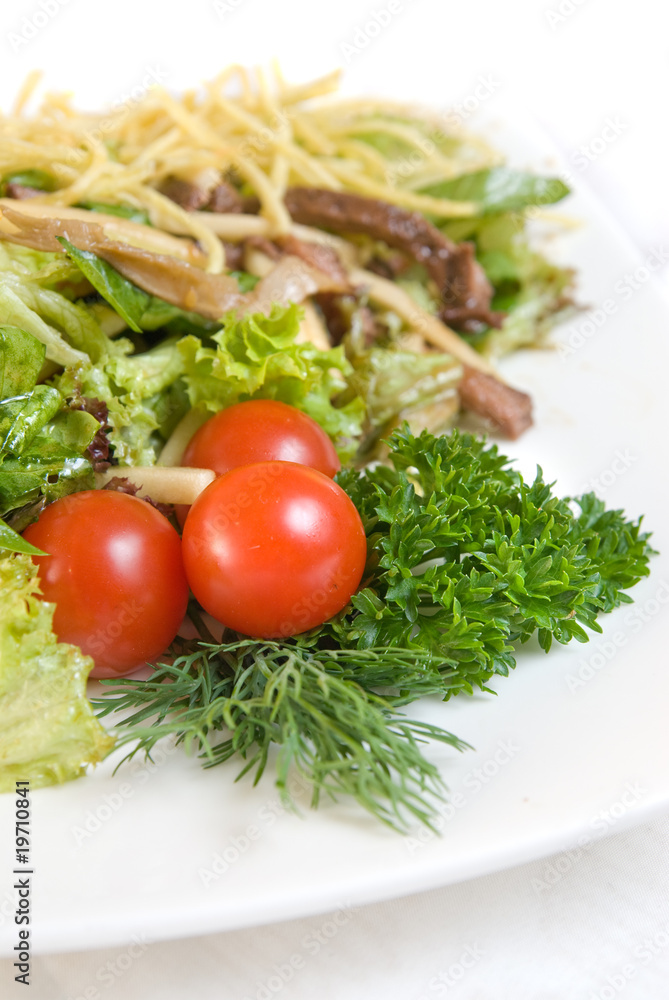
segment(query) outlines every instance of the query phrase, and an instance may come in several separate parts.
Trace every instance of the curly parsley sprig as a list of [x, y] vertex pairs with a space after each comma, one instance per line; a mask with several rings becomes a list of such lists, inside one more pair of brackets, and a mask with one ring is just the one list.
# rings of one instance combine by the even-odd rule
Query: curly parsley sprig
[[631, 599], [623, 592], [649, 573], [649, 535], [640, 531], [641, 519], [629, 522], [622, 511], [607, 511], [603, 502], [590, 493], [576, 500], [556, 498], [539, 467], [535, 481], [527, 484], [495, 446], [458, 431], [438, 438], [426, 432], [415, 438], [405, 426], [390, 437], [390, 466], [341, 474], [340, 481], [362, 514], [368, 536], [373, 573], [367, 587], [353, 598], [354, 614], [330, 627], [344, 645], [402, 647], [429, 651], [447, 681], [444, 697], [485, 685], [494, 674], [506, 675], [515, 666], [514, 643], [525, 642], [536, 632], [542, 649], [549, 650], [553, 642], [588, 641], [586, 629], [601, 631], [596, 617]]

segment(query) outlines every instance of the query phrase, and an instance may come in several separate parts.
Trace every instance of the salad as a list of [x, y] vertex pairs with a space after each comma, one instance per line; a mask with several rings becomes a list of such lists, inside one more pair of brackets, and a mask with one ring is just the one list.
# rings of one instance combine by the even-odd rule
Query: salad
[[[515, 439], [532, 421], [532, 400], [498, 374], [496, 360], [512, 350], [544, 344], [550, 329], [572, 311], [572, 273], [551, 263], [529, 241], [528, 218], [569, 193], [562, 181], [512, 170], [482, 139], [444, 125], [437, 115], [378, 100], [333, 100], [336, 74], [300, 87], [234, 67], [179, 99], [159, 88], [108, 115], [79, 114], [63, 95], [50, 95], [32, 115], [27, 109], [37, 80], [30, 79], [0, 126], [0, 705], [0, 789], [28, 779], [34, 787], [75, 778], [118, 746], [147, 752], [166, 735], [200, 752], [206, 767], [237, 757], [257, 781], [270, 762], [284, 796], [292, 767], [311, 783], [313, 799], [349, 793], [380, 819], [402, 830], [410, 817], [429, 824], [443, 787], [438, 769], [420, 752], [427, 739], [465, 748], [449, 731], [408, 718], [403, 708], [418, 697], [468, 694], [514, 667], [514, 648], [536, 634], [541, 646], [586, 640], [599, 615], [630, 599], [625, 592], [647, 573], [651, 548], [641, 526], [593, 496], [559, 499], [540, 473], [527, 483], [483, 432]], [[92, 705], [85, 691], [90, 672], [110, 679]], [[115, 556], [131, 532], [134, 556], [119, 570]], [[149, 676], [126, 676], [147, 661], [155, 665]], [[221, 581], [221, 551], [227, 560], [227, 585]], [[305, 528], [305, 508], [319, 513]]]

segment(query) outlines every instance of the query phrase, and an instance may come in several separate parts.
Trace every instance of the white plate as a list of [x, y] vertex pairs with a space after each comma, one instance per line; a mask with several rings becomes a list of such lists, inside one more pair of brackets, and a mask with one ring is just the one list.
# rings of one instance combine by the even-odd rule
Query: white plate
[[[664, 633], [669, 605], [669, 540], [665, 524], [669, 482], [664, 450], [668, 309], [645, 270], [628, 280], [641, 261], [594, 199], [582, 192], [565, 206], [583, 225], [556, 238], [551, 252], [579, 269], [579, 299], [597, 308], [611, 299], [610, 315], [582, 316], [560, 333], [573, 353], [530, 352], [514, 357], [504, 368], [510, 381], [531, 391], [536, 403], [536, 427], [508, 449], [530, 475], [538, 461], [562, 493], [578, 492], [596, 479], [609, 505], [625, 507], [630, 516], [644, 513], [662, 554], [654, 560], [651, 577], [634, 589], [635, 604], [602, 619], [605, 633], [586, 646], [559, 647], [548, 656], [533, 648], [520, 651], [515, 674], [495, 684], [500, 696], [481, 695], [444, 705], [435, 701], [409, 707], [410, 713], [446, 726], [477, 748], [461, 756], [443, 747], [427, 749], [453, 792], [452, 805], [444, 810], [442, 837], [419, 833], [405, 839], [385, 829], [352, 804], [326, 805], [312, 814], [302, 793], [304, 819], [282, 813], [271, 782], [233, 784], [236, 764], [206, 771], [180, 753], [164, 754], [156, 765], [126, 765], [114, 776], [109, 762], [88, 778], [61, 787], [38, 790], [33, 794], [33, 948], [39, 952], [117, 945], [243, 927], [396, 896], [476, 876], [576, 845], [584, 851], [596, 837], [622, 829], [669, 807], [669, 730], [666, 723], [669, 683]], [[0, 827], [4, 844], [0, 912], [0, 953], [9, 955], [15, 943], [14, 898], [5, 864], [10, 850], [13, 797], [0, 799]], [[538, 133], [504, 129], [495, 134], [495, 142], [514, 151], [514, 163], [548, 170], [550, 149]]]

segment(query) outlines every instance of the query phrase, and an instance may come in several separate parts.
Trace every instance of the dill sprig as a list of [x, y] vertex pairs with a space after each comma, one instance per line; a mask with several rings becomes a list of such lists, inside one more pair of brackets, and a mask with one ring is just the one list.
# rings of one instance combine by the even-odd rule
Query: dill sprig
[[436, 802], [444, 798], [445, 788], [438, 768], [424, 757], [418, 745], [432, 739], [462, 750], [468, 745], [442, 728], [402, 717], [390, 701], [353, 680], [356, 671], [368, 685], [399, 678], [403, 685], [416, 684], [424, 693], [440, 691], [443, 686], [424, 654], [378, 650], [313, 650], [296, 644], [242, 639], [222, 644], [200, 644], [200, 648], [161, 666], [148, 681], [126, 679], [111, 681], [111, 693], [95, 703], [101, 717], [115, 711], [132, 712], [124, 720], [120, 744], [136, 743], [128, 758], [141, 750], [149, 754], [158, 740], [168, 735], [199, 750], [207, 768], [239, 756], [245, 761], [237, 779], [252, 771], [256, 784], [264, 772], [272, 744], [278, 745], [277, 785], [286, 804], [292, 804], [287, 783], [293, 766], [311, 785], [313, 808], [323, 796], [351, 795], [373, 815], [396, 829], [405, 830], [409, 816], [430, 827]]

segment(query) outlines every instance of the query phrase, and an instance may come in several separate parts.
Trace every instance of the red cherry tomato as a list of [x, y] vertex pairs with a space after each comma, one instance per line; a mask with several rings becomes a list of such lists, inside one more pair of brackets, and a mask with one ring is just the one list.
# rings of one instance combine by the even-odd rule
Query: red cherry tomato
[[297, 634], [323, 623], [343, 608], [359, 585], [366, 561], [366, 539], [361, 519], [351, 500], [337, 484], [321, 473], [305, 466], [286, 462], [268, 462], [238, 467], [224, 474], [207, 487], [191, 507], [183, 531], [183, 558], [191, 589], [205, 610], [225, 625], [252, 637], [279, 638]]
[[[313, 419], [303, 412], [280, 401], [259, 399], [235, 404], [221, 411], [208, 420], [194, 435], [187, 447], [182, 460], [182, 465], [199, 468], [208, 468], [220, 475], [237, 466], [271, 460], [295, 462], [316, 469], [331, 478], [340, 470], [340, 463], [335, 449], [329, 437]], [[177, 516], [182, 526], [188, 510], [187, 506], [178, 506]]]
[[92, 677], [110, 677], [128, 674], [160, 655], [175, 637], [184, 615], [188, 598], [188, 586], [183, 568], [180, 537], [164, 516], [147, 503], [132, 496], [112, 491], [94, 490], [69, 495], [47, 506], [37, 521], [24, 531], [24, 538], [50, 555], [33, 557], [38, 566], [44, 600], [55, 603], [54, 630], [60, 641], [76, 644], [96, 661]]
[[235, 404], [214, 415], [195, 433], [185, 451], [182, 464], [187, 466], [212, 469], [220, 475], [239, 465], [276, 460], [293, 462], [311, 467], [332, 478], [340, 470], [340, 462], [330, 438], [314, 420], [303, 412], [280, 401], [258, 399]]

